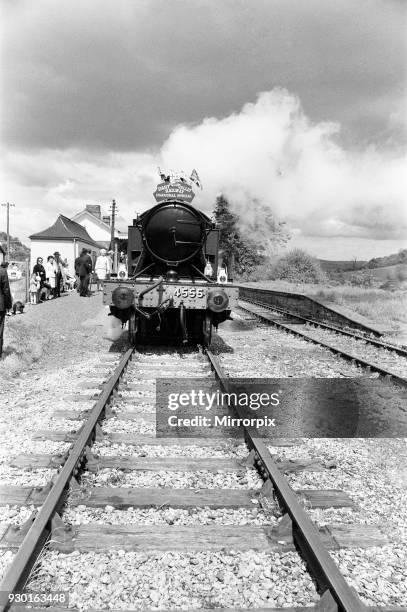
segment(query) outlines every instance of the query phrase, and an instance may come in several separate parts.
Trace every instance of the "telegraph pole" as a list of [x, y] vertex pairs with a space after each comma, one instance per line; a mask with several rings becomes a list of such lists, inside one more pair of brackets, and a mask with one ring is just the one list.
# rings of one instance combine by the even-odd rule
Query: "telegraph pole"
[[6, 203], [2, 203], [1, 205], [6, 207], [7, 209], [7, 231], [6, 229], [7, 235], [7, 260], [10, 261], [10, 241], [9, 222], [9, 212], [10, 206], [15, 206], [15, 204], [11, 204], [8, 202]]
[[115, 199], [112, 200], [111, 209], [111, 247], [113, 251], [113, 272], [117, 274], [117, 246], [115, 242], [115, 225], [116, 207], [116, 203]]

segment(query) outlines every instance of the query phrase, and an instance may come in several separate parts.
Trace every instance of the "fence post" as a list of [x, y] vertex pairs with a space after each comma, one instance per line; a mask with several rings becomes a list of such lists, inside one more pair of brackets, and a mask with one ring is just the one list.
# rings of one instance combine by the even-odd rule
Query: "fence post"
[[29, 293], [30, 273], [30, 259], [26, 257], [25, 264], [25, 272], [26, 276], [25, 289], [25, 302], [28, 303], [29, 299]]

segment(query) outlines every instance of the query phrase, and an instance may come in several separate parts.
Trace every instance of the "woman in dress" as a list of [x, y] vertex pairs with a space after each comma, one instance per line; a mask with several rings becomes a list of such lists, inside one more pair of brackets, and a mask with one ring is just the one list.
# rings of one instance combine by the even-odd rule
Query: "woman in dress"
[[44, 301], [41, 296], [44, 294], [45, 290], [44, 288], [46, 283], [46, 273], [45, 269], [43, 265], [43, 258], [39, 257], [38, 257], [36, 261], [36, 263], [33, 268], [33, 273], [34, 273], [40, 277], [40, 285], [38, 291], [38, 295], [37, 302], [39, 302]]
[[101, 249], [99, 255], [96, 260], [95, 267], [95, 272], [97, 276], [97, 290], [103, 290], [103, 281], [106, 280], [107, 276], [110, 272], [110, 259], [107, 255], [106, 249]]

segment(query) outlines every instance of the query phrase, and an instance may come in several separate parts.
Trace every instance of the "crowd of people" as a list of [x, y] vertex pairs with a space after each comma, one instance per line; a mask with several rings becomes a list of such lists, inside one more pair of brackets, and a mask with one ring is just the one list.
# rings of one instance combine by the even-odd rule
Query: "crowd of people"
[[58, 251], [52, 255], [48, 255], [45, 265], [42, 257], [38, 257], [34, 266], [30, 277], [29, 290], [30, 303], [35, 304], [59, 297], [62, 292], [74, 287], [75, 279], [69, 269], [67, 260], [62, 260]]
[[77, 289], [81, 297], [91, 296], [91, 282], [94, 274], [98, 291], [103, 289], [103, 281], [110, 277], [112, 269], [112, 259], [105, 249], [101, 249], [94, 265], [90, 250], [83, 248], [81, 254], [75, 259], [74, 272], [70, 270], [67, 260], [63, 260], [58, 252], [48, 256], [45, 263], [43, 257], [38, 257], [31, 274], [29, 288], [30, 304], [36, 304], [60, 297], [61, 292], [71, 291]]
[[[74, 273], [70, 268], [66, 259], [62, 260], [59, 252], [49, 255], [45, 263], [43, 257], [38, 257], [30, 275], [29, 292], [30, 304], [35, 304], [60, 297], [61, 292], [71, 291], [76, 288], [82, 297], [91, 296], [91, 282], [93, 275], [97, 284], [97, 291], [103, 290], [103, 282], [111, 276], [113, 266], [111, 253], [102, 248], [94, 264], [89, 250], [84, 248], [74, 264]], [[15, 315], [16, 308], [20, 303], [22, 312], [24, 308], [24, 303], [17, 301], [14, 305], [7, 272], [8, 262], [1, 262], [0, 267], [0, 359], [2, 355], [4, 326], [6, 315], [11, 313], [13, 307]]]

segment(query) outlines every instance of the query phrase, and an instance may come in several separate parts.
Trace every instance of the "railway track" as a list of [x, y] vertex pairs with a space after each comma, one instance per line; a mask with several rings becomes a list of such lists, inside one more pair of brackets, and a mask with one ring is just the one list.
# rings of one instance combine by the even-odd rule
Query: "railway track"
[[[291, 446], [290, 440], [259, 440], [254, 429], [244, 428], [240, 439], [192, 438], [155, 438], [155, 379], [161, 376], [201, 377], [204, 384], [220, 379], [228, 390], [228, 383], [216, 357], [209, 351], [203, 356], [197, 353], [150, 355], [127, 350], [106, 383], [100, 384], [100, 377], [83, 383], [83, 393], [68, 397], [80, 408], [74, 413], [60, 409], [56, 416], [84, 420], [79, 431], [44, 431], [37, 434], [39, 438], [72, 442], [71, 450], [65, 455], [20, 455], [13, 464], [21, 469], [56, 467], [60, 472], [48, 487], [1, 487], [1, 503], [38, 506], [38, 510], [21, 529], [8, 528], [3, 534], [0, 546], [18, 551], [0, 586], [2, 592], [21, 591], [29, 578], [31, 569], [44, 554], [99, 553], [115, 550], [124, 555], [129, 551], [157, 555], [180, 554], [201, 565], [207, 561], [207, 555], [226, 554], [231, 550], [242, 554], [254, 550], [263, 557], [263, 563], [281, 563], [280, 555], [296, 556], [299, 549], [318, 588], [308, 602], [316, 601], [314, 608], [296, 605], [296, 596], [277, 596], [272, 609], [279, 609], [292, 601], [292, 607], [284, 610], [341, 610], [351, 612], [387, 609], [366, 607], [348, 585], [327, 551], [349, 546], [379, 546], [387, 541], [379, 530], [361, 526], [327, 527], [319, 531], [306, 515], [303, 504], [318, 508], [353, 506], [352, 501], [341, 491], [308, 490], [293, 492], [283, 474], [304, 470], [324, 470], [324, 465], [295, 462], [275, 462], [266, 446]], [[129, 508], [136, 512], [149, 512], [159, 516], [159, 525], [68, 522], [70, 515], [95, 511], [113, 513]], [[229, 524], [209, 524], [189, 523], [182, 517], [192, 513], [204, 517], [221, 509], [230, 513]], [[140, 598], [143, 609], [160, 605], [160, 592], [156, 587], [153, 599]], [[112, 432], [109, 424], [114, 422], [116, 431], [121, 422], [134, 423], [133, 433]], [[247, 513], [249, 525], [233, 524], [234, 513]], [[226, 606], [202, 597], [198, 605], [209, 608]], [[81, 402], [96, 399], [91, 411], [81, 411]], [[262, 517], [256, 524], [250, 523], [250, 514], [259, 509]], [[239, 565], [242, 580], [247, 582], [249, 578], [242, 560]], [[216, 583], [224, 586], [227, 577], [217, 572]], [[172, 519], [174, 512], [181, 513], [180, 520]], [[308, 591], [315, 589], [310, 580]], [[3, 603], [2, 610], [6, 610], [9, 604]]]
[[[382, 376], [390, 378], [399, 385], [407, 388], [407, 351], [399, 347], [389, 344], [327, 324], [308, 319], [273, 306], [269, 306], [257, 301], [239, 300], [239, 307], [268, 323], [282, 330], [301, 337], [308, 341], [326, 348], [342, 357]], [[369, 353], [368, 357], [361, 355]], [[390, 369], [386, 362], [390, 363]]]
[[407, 357], [407, 351], [405, 347], [383, 342], [369, 335], [348, 330], [335, 325], [326, 323], [305, 317], [274, 305], [272, 306], [258, 300], [246, 298], [241, 301], [263, 307], [275, 312], [296, 320], [301, 321], [306, 324], [331, 331], [336, 334], [341, 334], [345, 336], [363, 341], [379, 348], [383, 348], [389, 351], [394, 352], [404, 357]]

